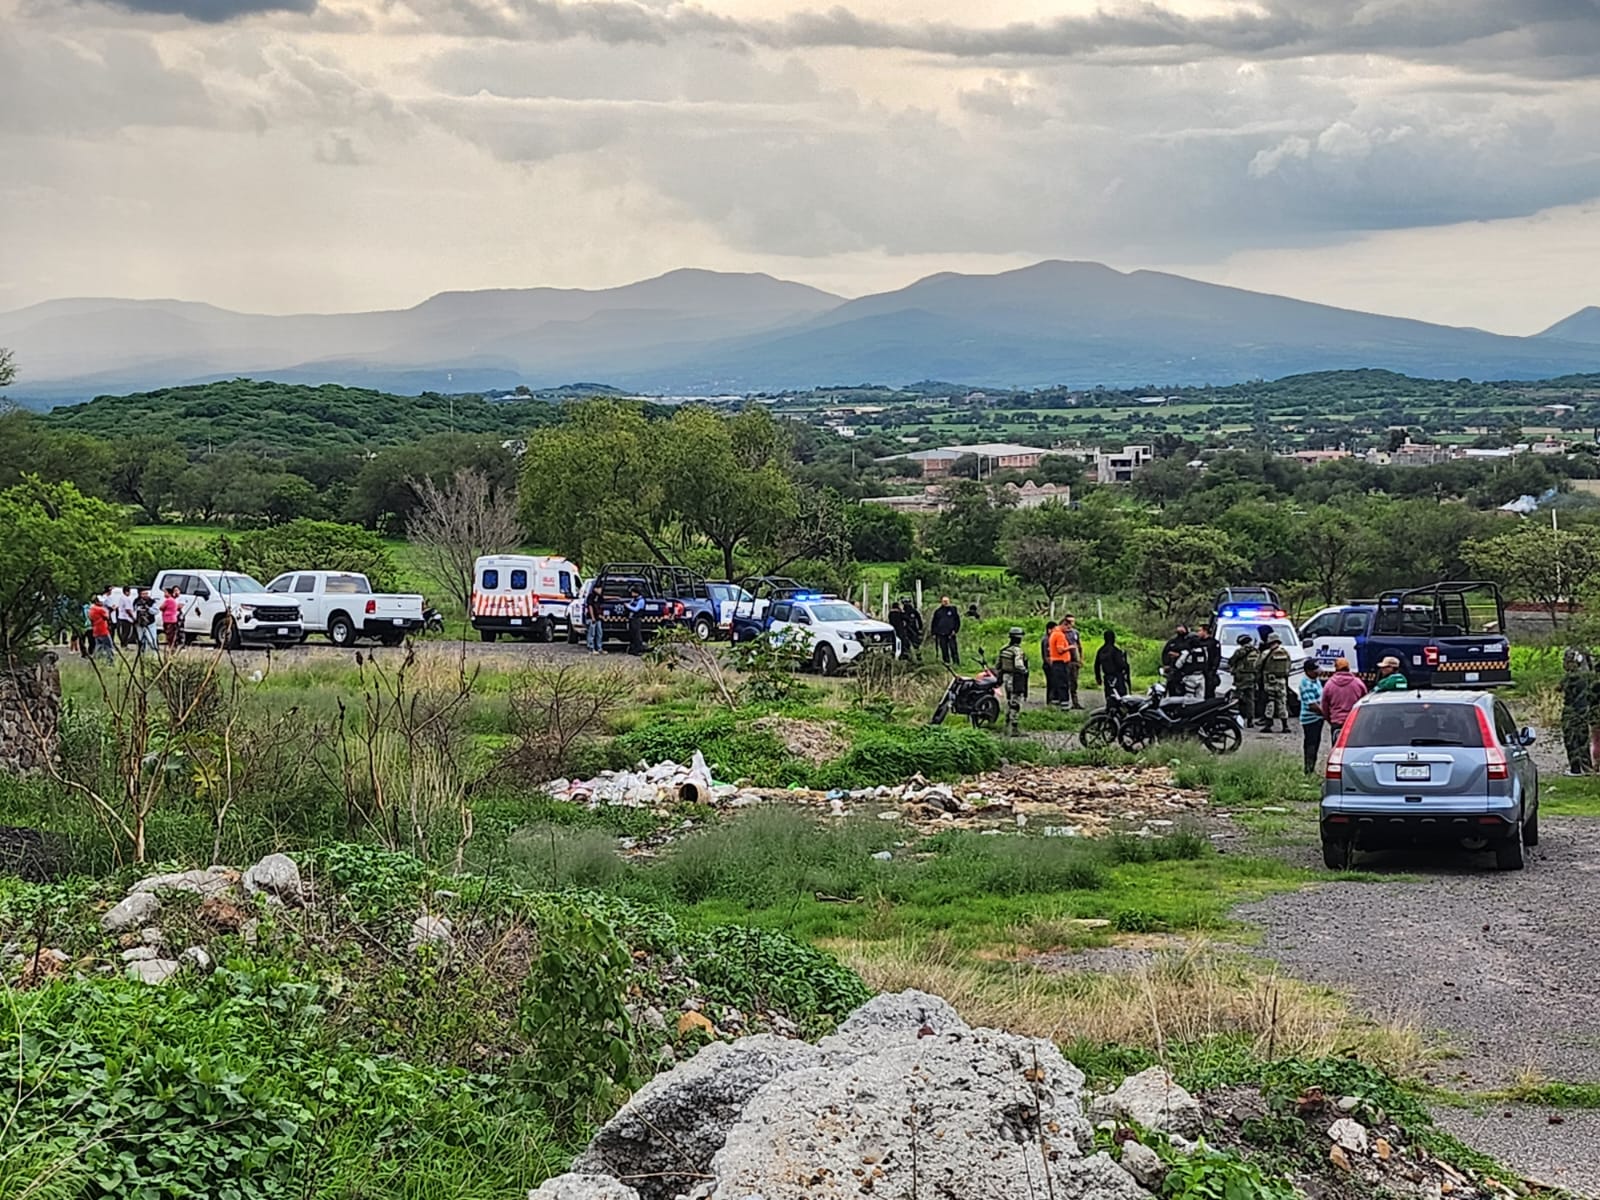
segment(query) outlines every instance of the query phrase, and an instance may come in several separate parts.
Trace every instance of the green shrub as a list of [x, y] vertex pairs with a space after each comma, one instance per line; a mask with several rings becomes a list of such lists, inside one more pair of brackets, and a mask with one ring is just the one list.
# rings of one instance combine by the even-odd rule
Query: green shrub
[[803, 1023], [808, 1033], [822, 1033], [872, 996], [859, 977], [830, 956], [783, 933], [739, 927], [726, 927], [689, 935], [681, 944], [686, 968], [693, 977], [720, 992], [744, 1010], [775, 1008], [809, 1016]]
[[565, 827], [542, 823], [521, 829], [510, 838], [506, 846], [507, 860], [527, 868], [552, 889], [606, 889], [616, 884], [627, 871], [627, 865], [617, 852], [616, 837], [602, 830]]
[[785, 745], [774, 734], [749, 727], [750, 714], [721, 711], [700, 719], [652, 722], [617, 738], [615, 744], [625, 766], [640, 761], [652, 764], [667, 759], [687, 764], [697, 749], [702, 753], [717, 780], [748, 779], [758, 786], [786, 786], [806, 783], [809, 772], [807, 764], [790, 754]]
[[987, 836], [963, 832], [943, 836], [942, 853], [921, 868], [922, 879], [946, 890], [953, 896], [989, 895], [1012, 896], [1074, 890], [1095, 890], [1105, 887], [1109, 877], [1097, 851], [1089, 844], [1071, 839], [1012, 836]]
[[899, 784], [917, 773], [930, 780], [949, 780], [993, 769], [1001, 760], [1000, 744], [994, 737], [972, 728], [917, 726], [906, 728], [878, 728], [858, 735], [849, 751], [840, 759], [815, 769], [811, 784], [820, 788], [857, 788]]

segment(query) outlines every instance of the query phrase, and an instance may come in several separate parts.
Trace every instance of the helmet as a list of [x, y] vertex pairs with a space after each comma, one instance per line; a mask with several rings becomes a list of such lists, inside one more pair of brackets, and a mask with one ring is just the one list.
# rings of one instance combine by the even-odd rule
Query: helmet
[[1240, 634], [1237, 639], [1237, 644], [1242, 646], [1247, 645], [1253, 645], [1253, 638], [1248, 634]]
[[1274, 633], [1267, 636], [1267, 644], [1272, 645], [1282, 645], [1282, 640], [1279, 634]]
[[1023, 628], [1019, 626], [1012, 626], [1009, 631], [1009, 637], [1015, 640], [1020, 639], [1024, 636], [1025, 632]]

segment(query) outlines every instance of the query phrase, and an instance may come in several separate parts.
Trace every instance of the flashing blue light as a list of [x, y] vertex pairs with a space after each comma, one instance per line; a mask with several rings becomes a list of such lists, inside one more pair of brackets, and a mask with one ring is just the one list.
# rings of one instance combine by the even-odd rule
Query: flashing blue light
[[791, 599], [795, 601], [816, 601], [824, 598], [823, 594], [819, 592], [797, 592], [792, 595]]
[[1285, 612], [1281, 609], [1269, 607], [1253, 607], [1226, 606], [1221, 609], [1220, 615], [1224, 618], [1236, 619], [1257, 618], [1269, 618], [1276, 619], [1286, 617]]

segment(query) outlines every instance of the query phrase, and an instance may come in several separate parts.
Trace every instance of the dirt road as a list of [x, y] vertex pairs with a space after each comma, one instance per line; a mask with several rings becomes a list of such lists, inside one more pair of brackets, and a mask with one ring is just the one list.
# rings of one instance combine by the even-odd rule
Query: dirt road
[[[1600, 906], [1600, 820], [1545, 816], [1542, 841], [1523, 872], [1496, 872], [1485, 855], [1477, 859], [1410, 852], [1363, 856], [1360, 868], [1407, 877], [1373, 883], [1333, 882], [1297, 893], [1284, 893], [1239, 908], [1236, 915], [1263, 928], [1262, 952], [1298, 977], [1344, 990], [1374, 1019], [1416, 1024], [1458, 1053], [1432, 1071], [1433, 1082], [1460, 1092], [1502, 1089], [1526, 1075], [1569, 1083], [1600, 1083], [1600, 941], [1594, 929]], [[1555, 1112], [1501, 1104], [1484, 1110], [1440, 1109], [1439, 1119], [1474, 1144], [1532, 1176], [1590, 1195], [1600, 1195], [1600, 1112]], [[1314, 865], [1316, 850], [1306, 848], [1306, 866]]]

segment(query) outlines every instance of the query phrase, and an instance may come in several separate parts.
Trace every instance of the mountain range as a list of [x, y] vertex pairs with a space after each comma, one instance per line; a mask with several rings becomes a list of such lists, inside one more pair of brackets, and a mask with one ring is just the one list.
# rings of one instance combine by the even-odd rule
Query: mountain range
[[1529, 379], [1600, 370], [1600, 308], [1587, 308], [1534, 337], [1517, 337], [1349, 310], [1150, 271], [1121, 272], [1097, 263], [1049, 261], [994, 275], [937, 274], [893, 291], [851, 299], [766, 275], [685, 270], [601, 291], [545, 288], [443, 292], [409, 309], [341, 314], [257, 315], [175, 300], [63, 299], [0, 315], [0, 345], [13, 349], [20, 375], [12, 397], [41, 404], [68, 403], [98, 395], [244, 376], [291, 382], [350, 384], [400, 392], [481, 390], [525, 384], [541, 389], [584, 378], [651, 393], [726, 393], [867, 382], [897, 384], [932, 378], [1003, 387], [1227, 383], [1321, 370], [1375, 366], [1420, 376]]

